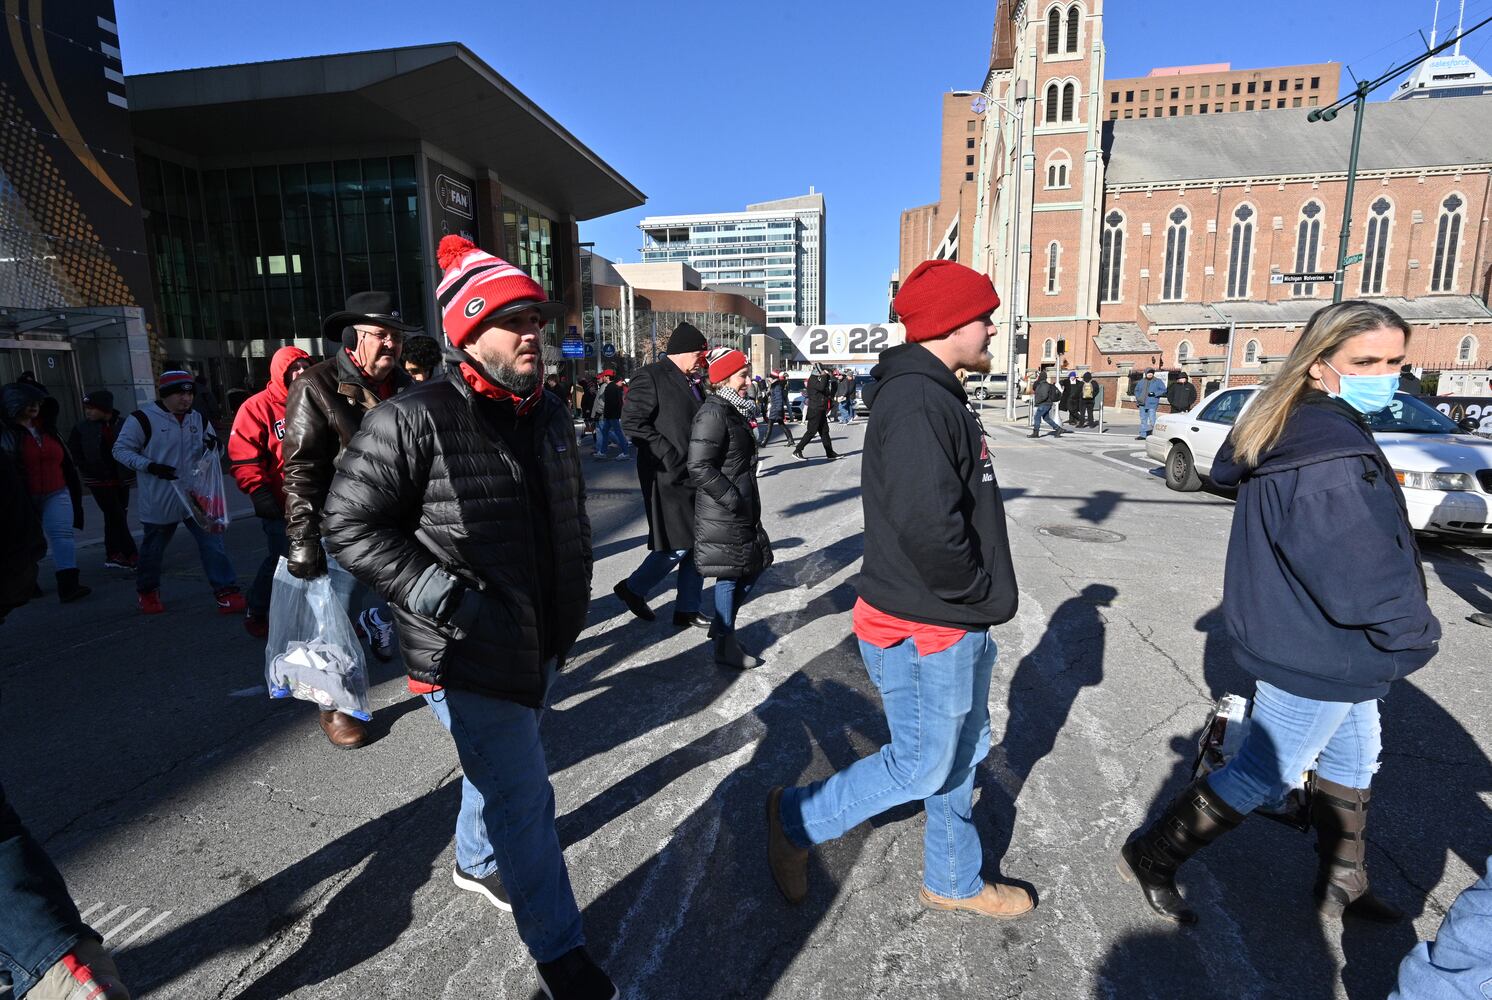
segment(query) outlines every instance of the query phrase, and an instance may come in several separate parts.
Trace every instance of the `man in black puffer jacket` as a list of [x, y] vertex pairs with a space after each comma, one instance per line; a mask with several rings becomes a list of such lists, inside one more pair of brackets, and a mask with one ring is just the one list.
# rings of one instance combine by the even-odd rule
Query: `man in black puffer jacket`
[[446, 374], [371, 410], [340, 459], [321, 520], [326, 547], [351, 574], [388, 599], [398, 622], [411, 691], [424, 696], [455, 741], [467, 780], [458, 825], [456, 882], [507, 909], [508, 889], [518, 930], [551, 997], [612, 997], [615, 987], [585, 953], [583, 929], [554, 825], [554, 802], [538, 726], [551, 680], [585, 623], [592, 567], [591, 538], [578, 453], [568, 405], [540, 385], [543, 324], [565, 310], [523, 272], [454, 235], [442, 241], [438, 258], [446, 273], [438, 289], [446, 335], [462, 361]]
[[1006, 918], [1029, 912], [1035, 904], [1026, 889], [982, 879], [983, 851], [971, 815], [975, 769], [989, 749], [989, 695], [996, 650], [988, 629], [1011, 619], [1017, 611], [1017, 590], [1001, 497], [985, 436], [954, 371], [989, 372], [992, 314], [1000, 302], [988, 277], [949, 260], [919, 264], [901, 287], [894, 304], [909, 342], [882, 353], [866, 398], [871, 411], [863, 465], [864, 557], [852, 622], [869, 675], [880, 690], [892, 742], [823, 781], [770, 793], [767, 805], [769, 866], [779, 888], [792, 903], [806, 898], [808, 847], [840, 837], [860, 823], [906, 802], [923, 801], [927, 822], [922, 906]]

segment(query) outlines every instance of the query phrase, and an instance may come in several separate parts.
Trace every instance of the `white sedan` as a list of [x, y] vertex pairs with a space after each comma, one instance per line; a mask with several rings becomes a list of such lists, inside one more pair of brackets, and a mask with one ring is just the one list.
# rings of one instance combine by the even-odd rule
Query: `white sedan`
[[[1492, 441], [1465, 432], [1447, 417], [1413, 396], [1399, 393], [1388, 408], [1368, 418], [1374, 436], [1402, 486], [1412, 528], [1418, 531], [1457, 536], [1492, 536]], [[1166, 484], [1175, 491], [1195, 491], [1209, 475], [1213, 460], [1235, 422], [1257, 390], [1257, 386], [1223, 389], [1204, 398], [1189, 412], [1161, 415], [1145, 444], [1147, 457], [1164, 464]]]

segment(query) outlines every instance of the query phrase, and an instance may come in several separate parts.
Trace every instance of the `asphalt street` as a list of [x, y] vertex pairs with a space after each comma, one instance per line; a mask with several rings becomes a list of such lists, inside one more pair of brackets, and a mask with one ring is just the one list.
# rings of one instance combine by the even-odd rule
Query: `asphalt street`
[[[1486, 632], [1463, 618], [1492, 607], [1487, 548], [1425, 545], [1431, 602], [1446, 626], [1442, 655], [1384, 702], [1385, 752], [1372, 808], [1370, 864], [1379, 891], [1415, 917], [1400, 927], [1323, 924], [1310, 905], [1314, 841], [1280, 825], [1253, 818], [1183, 870], [1182, 889], [1201, 910], [1202, 924], [1184, 930], [1155, 919], [1113, 870], [1117, 846], [1188, 781], [1197, 733], [1215, 697], [1252, 688], [1232, 662], [1218, 612], [1232, 503], [1225, 495], [1170, 493], [1127, 427], [1052, 440], [1000, 425], [986, 414], [1021, 586], [1020, 614], [994, 632], [1001, 649], [991, 696], [995, 747], [979, 771], [975, 815], [984, 837], [986, 873], [1034, 886], [1040, 907], [1015, 923], [926, 911], [918, 905], [923, 822], [916, 807], [898, 809], [813, 852], [809, 900], [792, 908], [780, 898], [765, 867], [762, 804], [770, 786], [816, 779], [878, 748], [888, 733], [849, 627], [863, 536], [859, 484], [863, 423], [833, 430], [842, 461], [797, 461], [774, 442], [761, 480], [777, 562], [740, 616], [743, 644], [766, 651], [767, 666], [741, 674], [714, 667], [703, 631], [671, 628], [672, 591], [653, 596], [657, 624], [636, 623], [609, 591], [642, 557], [645, 532], [632, 464], [586, 461], [597, 556], [590, 621], [558, 683], [544, 727], [562, 838], [592, 951], [633, 998], [1091, 997], [1128, 998], [1384, 998], [1410, 944], [1433, 933], [1445, 909], [1492, 853], [1492, 718]], [[375, 743], [348, 753], [328, 746], [309, 706], [265, 697], [261, 643], [218, 614], [185, 533], [171, 547], [163, 591], [169, 614], [140, 617], [128, 574], [102, 571], [100, 547], [81, 549], [88, 600], [62, 607], [49, 594], [0, 627], [0, 775], [15, 806], [51, 852], [139, 996], [167, 999], [536, 997], [533, 969], [508, 918], [450, 882], [460, 772], [450, 740], [393, 664], [374, 664]], [[230, 527], [230, 549], [246, 581], [262, 551], [258, 523], [246, 516]]]

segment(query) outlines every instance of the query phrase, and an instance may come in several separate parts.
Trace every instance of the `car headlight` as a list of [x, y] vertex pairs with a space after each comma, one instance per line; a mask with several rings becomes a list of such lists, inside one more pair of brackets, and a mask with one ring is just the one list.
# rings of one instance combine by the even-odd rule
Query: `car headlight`
[[1476, 489], [1474, 477], [1468, 473], [1422, 472], [1395, 470], [1395, 476], [1402, 487], [1413, 489], [1441, 491], [1473, 491]]

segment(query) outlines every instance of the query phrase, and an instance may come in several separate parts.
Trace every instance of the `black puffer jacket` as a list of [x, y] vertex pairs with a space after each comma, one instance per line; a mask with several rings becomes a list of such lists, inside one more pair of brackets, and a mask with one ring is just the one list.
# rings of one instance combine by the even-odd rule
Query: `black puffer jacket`
[[755, 573], [773, 564], [771, 546], [761, 524], [761, 503], [754, 473], [754, 460], [758, 446], [750, 425], [740, 412], [717, 396], [708, 396], [692, 422], [687, 471], [696, 490], [694, 562], [703, 577], [738, 579]]
[[[575, 437], [567, 406], [547, 392], [534, 412], [518, 420], [518, 428], [530, 428], [548, 516], [548, 551], [542, 551], [531, 521], [532, 504], [519, 458], [477, 408], [494, 404], [478, 399], [459, 374], [428, 381], [369, 412], [341, 458], [325, 504], [322, 538], [340, 564], [390, 602], [400, 627], [400, 641], [408, 674], [418, 682], [468, 690], [538, 708], [544, 697], [543, 663], [552, 656], [563, 660], [584, 625], [589, 600], [592, 563], [591, 534]], [[551, 603], [542, 607], [541, 578], [552, 579]], [[458, 594], [449, 593], [447, 574], [456, 577]]]

